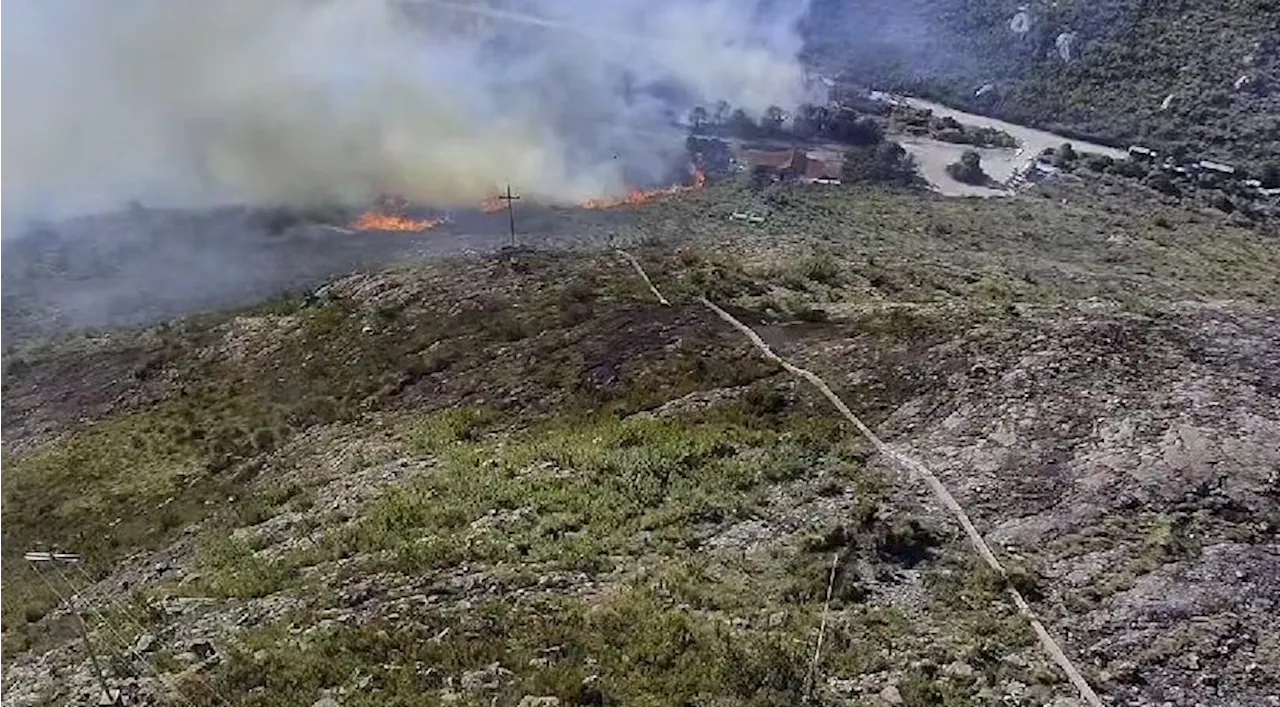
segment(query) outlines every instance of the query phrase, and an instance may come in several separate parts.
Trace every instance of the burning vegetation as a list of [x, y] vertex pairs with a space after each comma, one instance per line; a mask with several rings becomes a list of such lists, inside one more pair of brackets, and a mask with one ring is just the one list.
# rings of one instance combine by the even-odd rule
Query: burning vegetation
[[681, 185], [645, 190], [632, 190], [624, 196], [585, 200], [579, 205], [584, 209], [606, 209], [626, 205], [633, 205], [643, 203], [666, 196], [692, 191], [705, 186], [706, 176], [701, 170], [696, 170], [689, 185]]
[[[405, 215], [409, 205], [407, 200], [397, 197], [384, 197], [350, 223], [349, 228], [360, 231], [411, 232], [424, 232], [445, 224], [448, 219], [440, 218], [415, 219]], [[599, 210], [643, 203], [663, 197], [701, 189], [705, 184], [707, 175], [700, 169], [696, 169], [688, 185], [678, 185], [649, 189], [633, 189], [623, 196], [592, 199], [581, 202], [579, 206], [585, 209]], [[503, 197], [495, 195], [486, 198], [478, 205], [481, 213], [490, 214], [505, 210], [507, 206]]]
[[424, 232], [435, 228], [445, 223], [445, 219], [439, 218], [415, 219], [404, 214], [409, 205], [408, 200], [401, 197], [383, 197], [349, 224], [351, 229], [363, 231], [404, 232]]
[[383, 213], [373, 209], [363, 213], [349, 225], [352, 229], [364, 231], [419, 232], [430, 230], [444, 224], [444, 219], [413, 219], [403, 216]]

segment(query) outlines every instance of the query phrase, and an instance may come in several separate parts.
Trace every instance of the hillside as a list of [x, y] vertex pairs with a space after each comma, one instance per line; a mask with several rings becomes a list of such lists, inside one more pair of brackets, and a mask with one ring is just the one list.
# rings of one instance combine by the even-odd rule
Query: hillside
[[[1280, 425], [1280, 257], [1270, 240], [1216, 216], [1071, 186], [1046, 187], [1006, 200], [962, 200], [874, 189], [774, 189], [758, 194], [727, 183], [630, 209], [563, 215], [558, 231], [600, 246], [606, 232], [633, 251], [673, 306], [660, 306], [627, 262], [606, 249], [528, 250], [399, 264], [336, 280], [320, 299], [288, 299], [143, 329], [82, 336], [9, 353], [4, 360], [4, 684], [6, 705], [90, 696], [95, 681], [72, 622], [51, 587], [82, 602], [114, 687], [189, 704], [484, 704], [796, 704], [809, 693], [817, 704], [1082, 704], [942, 507], [845, 424], [820, 395], [768, 362], [696, 298], [703, 294], [739, 315], [783, 355], [817, 372], [882, 438], [939, 474], [1013, 573], [1012, 579], [1095, 688], [1111, 702], [1261, 705], [1280, 679], [1275, 431]], [[26, 573], [20, 553], [39, 548], [79, 551], [84, 567]], [[737, 210], [768, 215], [759, 226], [727, 218]]]
[[[1274, 0], [1210, 0], [1206, 2], [1147, 2], [1143, 0], [1072, 0], [1024, 3], [984, 0], [977, 2], [902, 2], [814, 0], [806, 29], [810, 61], [832, 72], [843, 71], [853, 80], [887, 89], [909, 91], [953, 105], [1059, 131], [1080, 133], [1123, 146], [1134, 143], [1229, 162], [1258, 172], [1280, 158], [1280, 5]], [[975, 95], [987, 83], [994, 87], [980, 96]]]

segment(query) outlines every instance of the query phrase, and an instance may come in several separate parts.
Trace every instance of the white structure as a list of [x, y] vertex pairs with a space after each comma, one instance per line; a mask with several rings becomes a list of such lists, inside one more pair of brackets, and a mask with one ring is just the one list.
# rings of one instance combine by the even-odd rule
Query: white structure
[[1203, 170], [1214, 172], [1225, 175], [1234, 175], [1236, 170], [1232, 166], [1207, 160], [1202, 160], [1197, 163], [1197, 167]]
[[1018, 12], [1009, 22], [1010, 31], [1020, 35], [1024, 35], [1030, 30], [1030, 16], [1026, 6], [1021, 6]]
[[1069, 62], [1073, 59], [1073, 50], [1077, 35], [1075, 32], [1061, 32], [1055, 40], [1055, 46], [1058, 54], [1062, 61]]

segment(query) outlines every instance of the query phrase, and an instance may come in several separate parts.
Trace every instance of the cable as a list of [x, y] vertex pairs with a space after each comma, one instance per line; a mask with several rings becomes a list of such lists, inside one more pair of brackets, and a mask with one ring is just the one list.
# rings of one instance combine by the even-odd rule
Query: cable
[[[175, 685], [171, 684], [160, 675], [160, 671], [156, 669], [138, 649], [133, 647], [133, 643], [128, 643], [129, 649], [147, 668], [164, 687], [174, 691], [183, 702], [195, 706], [196, 702], [189, 698]], [[151, 633], [126, 610], [122, 604], [109, 597], [105, 596], [101, 598], [116, 612], [123, 617], [131, 629], [136, 630], [141, 634]], [[116, 639], [123, 643], [123, 635], [118, 633], [102, 613], [91, 605], [91, 610], [108, 628]], [[233, 703], [223, 696], [211, 685], [201, 681], [200, 685], [209, 691], [215, 699], [229, 707], [233, 707]], [[89, 584], [96, 584], [92, 577], [77, 561], [72, 564]], [[72, 589], [77, 587], [59, 573], [60, 578]]]
[[[845, 418], [883, 455], [925, 481], [939, 501], [948, 509], [963, 529], [975, 550], [985, 563], [1006, 580], [1008, 574], [962, 507], [936, 476], [920, 462], [890, 447], [859, 419], [818, 375], [794, 365], [776, 354], [757, 333], [702, 295], [699, 301], [746, 337], [767, 359], [776, 363], [792, 374], [807, 381], [820, 391]], [[1049, 633], [1020, 592], [1007, 582], [1005, 588], [1019, 611], [1030, 623], [1042, 646], [1078, 690], [1082, 698], [1093, 707], [1102, 707], [1101, 701], [1085, 679]], [[643, 274], [643, 270], [635, 259], [629, 256], [630, 260]], [[658, 293], [646, 274], [643, 279]], [[668, 303], [659, 293], [659, 300], [664, 304]]]

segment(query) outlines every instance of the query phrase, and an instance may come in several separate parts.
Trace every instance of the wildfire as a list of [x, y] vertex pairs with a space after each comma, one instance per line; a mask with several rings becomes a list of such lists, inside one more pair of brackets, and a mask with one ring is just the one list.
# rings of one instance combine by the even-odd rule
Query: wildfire
[[418, 232], [426, 231], [437, 227], [445, 223], [444, 219], [412, 219], [407, 217], [383, 213], [373, 209], [363, 213], [349, 225], [351, 229], [363, 231]]
[[581, 207], [587, 209], [607, 209], [625, 205], [634, 205], [644, 203], [659, 198], [695, 190], [705, 186], [706, 176], [701, 170], [696, 170], [690, 185], [685, 186], [677, 185], [667, 187], [645, 190], [631, 190], [626, 196], [595, 199], [591, 199], [581, 203]]
[[421, 232], [433, 229], [445, 223], [446, 219], [439, 218], [429, 219], [414, 219], [404, 215], [404, 211], [409, 208], [410, 202], [403, 197], [388, 195], [378, 198], [371, 207], [349, 224], [350, 229], [363, 231], [406, 232]]
[[483, 213], [494, 213], [505, 209], [506, 207], [503, 200], [500, 196], [491, 196], [484, 199], [481, 203], [480, 208]]

